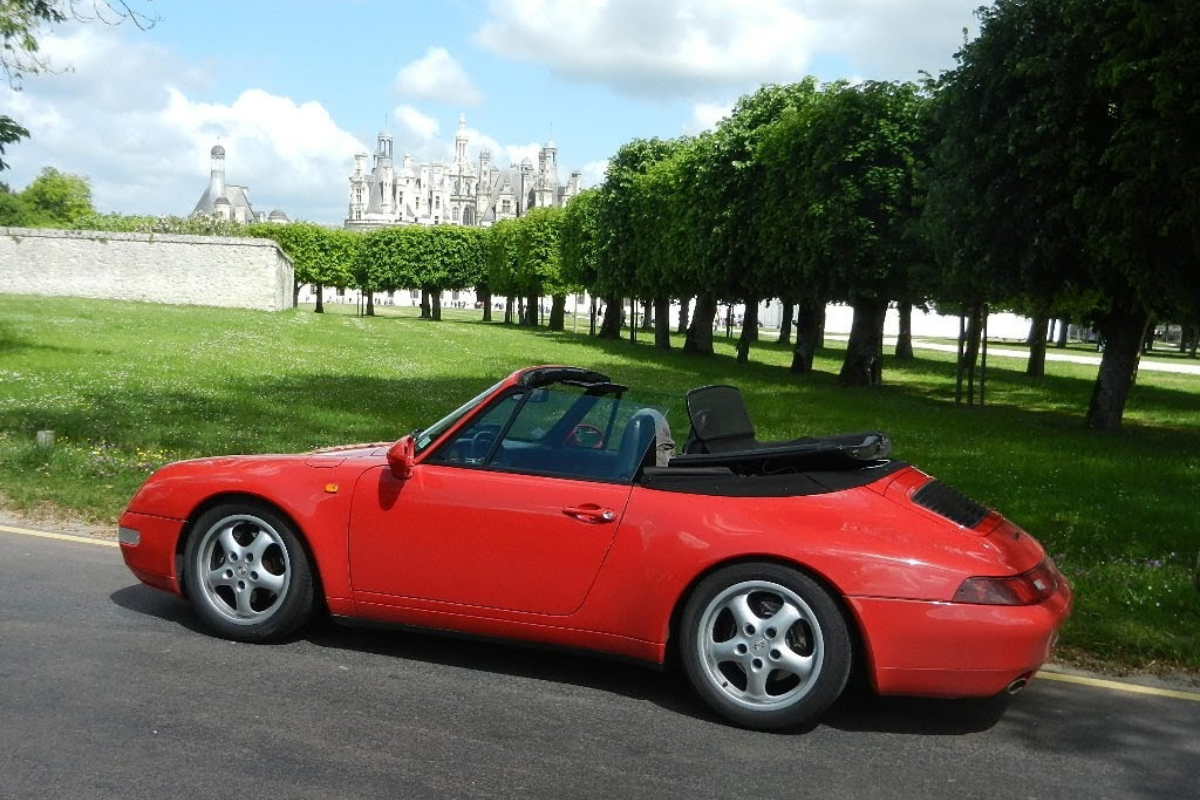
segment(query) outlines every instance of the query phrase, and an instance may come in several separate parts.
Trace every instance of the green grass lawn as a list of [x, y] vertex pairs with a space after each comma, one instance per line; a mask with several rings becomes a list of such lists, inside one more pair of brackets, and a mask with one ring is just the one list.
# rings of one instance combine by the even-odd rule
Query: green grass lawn
[[[304, 309], [274, 314], [114, 302], [0, 296], [0, 493], [18, 510], [44, 507], [94, 520], [113, 521], [143, 478], [167, 460], [231, 452], [288, 452], [341, 443], [389, 440], [428, 423], [515, 368], [534, 363], [569, 363], [599, 369], [632, 386], [648, 386], [677, 396], [697, 385], [724, 381], [741, 386], [762, 439], [868, 429], [886, 429], [895, 439], [895, 453], [1017, 521], [1042, 541], [1077, 587], [1077, 607], [1062, 640], [1070, 654], [1125, 666], [1200, 668], [1200, 597], [1192, 582], [1200, 543], [1200, 377], [1142, 371], [1119, 434], [1096, 434], [1081, 427], [1096, 368], [1049, 361], [1045, 379], [1027, 379], [1019, 361], [990, 362], [986, 408], [955, 406], [952, 354], [918, 350], [916, 362], [886, 361], [883, 388], [855, 391], [835, 386], [842, 355], [839, 342], [819, 352], [816, 374], [800, 379], [788, 375], [789, 348], [764, 341], [746, 366], [734, 363], [732, 340], [718, 339], [716, 358], [655, 351], [648, 331], [636, 343], [589, 340], [584, 319], [578, 333], [554, 333], [479, 322], [479, 312], [447, 310], [441, 323], [418, 320], [414, 308], [386, 307], [377, 318], [357, 318], [353, 306], [330, 305], [323, 316]], [[36, 430], [54, 429], [58, 446], [43, 452], [34, 445]]]

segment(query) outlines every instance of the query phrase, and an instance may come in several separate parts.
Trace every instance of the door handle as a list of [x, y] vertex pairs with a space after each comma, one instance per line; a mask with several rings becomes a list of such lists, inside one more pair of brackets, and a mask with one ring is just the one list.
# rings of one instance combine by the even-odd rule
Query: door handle
[[616, 520], [617, 514], [614, 510], [601, 508], [593, 504], [585, 504], [580, 506], [562, 508], [563, 514], [591, 524], [610, 523]]

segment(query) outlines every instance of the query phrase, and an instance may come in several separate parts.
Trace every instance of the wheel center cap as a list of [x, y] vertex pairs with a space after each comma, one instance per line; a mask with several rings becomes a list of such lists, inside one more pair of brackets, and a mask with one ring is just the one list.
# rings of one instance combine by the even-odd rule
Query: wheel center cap
[[760, 639], [755, 641], [752, 647], [755, 653], [762, 653], [767, 647], [767, 643], [765, 639]]
[[236, 570], [236, 574], [240, 577], [245, 577], [247, 573], [247, 569], [244, 565], [240, 565]]

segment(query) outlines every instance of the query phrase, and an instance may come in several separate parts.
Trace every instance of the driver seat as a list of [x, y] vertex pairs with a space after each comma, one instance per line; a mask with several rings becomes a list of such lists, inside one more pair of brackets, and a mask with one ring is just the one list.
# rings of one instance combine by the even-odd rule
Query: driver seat
[[618, 452], [614, 478], [624, 481], [631, 481], [643, 466], [653, 446], [655, 465], [665, 467], [674, 453], [674, 441], [671, 435], [669, 424], [663, 415], [655, 409], [645, 408], [634, 413], [624, 429]]

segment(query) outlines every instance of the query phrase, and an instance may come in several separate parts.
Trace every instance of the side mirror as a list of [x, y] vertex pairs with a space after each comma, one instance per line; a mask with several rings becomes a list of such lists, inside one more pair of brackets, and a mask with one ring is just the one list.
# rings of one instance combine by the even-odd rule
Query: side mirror
[[390, 447], [387, 453], [387, 460], [394, 477], [401, 480], [411, 477], [415, 455], [415, 444], [413, 436], [409, 435], [403, 437]]

